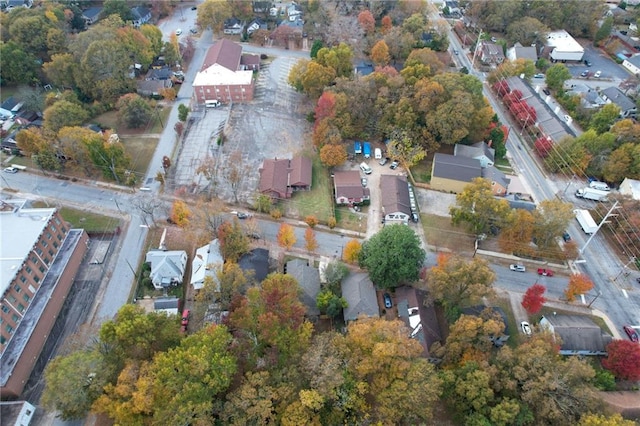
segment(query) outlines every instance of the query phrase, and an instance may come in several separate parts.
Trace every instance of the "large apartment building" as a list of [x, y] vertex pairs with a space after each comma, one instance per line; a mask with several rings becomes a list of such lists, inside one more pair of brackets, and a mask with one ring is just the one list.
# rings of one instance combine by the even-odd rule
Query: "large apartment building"
[[3, 399], [19, 397], [67, 296], [88, 246], [89, 238], [84, 230], [71, 230], [55, 208], [25, 208], [25, 200], [0, 200], [0, 395]]

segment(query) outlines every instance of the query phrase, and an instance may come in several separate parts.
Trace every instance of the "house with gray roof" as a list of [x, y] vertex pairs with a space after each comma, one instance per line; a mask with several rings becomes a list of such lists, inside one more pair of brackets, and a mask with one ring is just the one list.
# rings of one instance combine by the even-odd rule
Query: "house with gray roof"
[[408, 183], [405, 176], [394, 175], [381, 175], [380, 180], [381, 198], [385, 224], [403, 223], [407, 224], [412, 214]]
[[482, 177], [487, 180], [491, 182], [492, 187], [492, 191], [494, 195], [506, 195], [510, 181], [504, 173], [495, 167], [491, 166], [492, 167], [482, 168]]
[[454, 156], [459, 156], [477, 159], [479, 161], [482, 168], [486, 168], [494, 165], [495, 157], [495, 149], [491, 148], [486, 142], [482, 141], [471, 145], [455, 144], [454, 147]]
[[357, 320], [359, 316], [372, 317], [379, 317], [379, 307], [376, 292], [372, 282], [367, 273], [352, 273], [343, 280], [341, 284], [342, 295], [349, 305], [343, 310], [343, 314], [345, 322], [353, 321]]
[[82, 16], [87, 26], [96, 23], [100, 18], [101, 13], [103, 8], [101, 7], [91, 7], [83, 11], [83, 12]]
[[151, 11], [147, 8], [142, 6], [139, 6], [131, 8], [131, 12], [133, 17], [133, 24], [136, 28], [150, 21], [152, 16]]
[[183, 250], [175, 250], [171, 251], [155, 249], [148, 252], [144, 261], [151, 264], [151, 272], [150, 277], [155, 288], [161, 290], [172, 285], [178, 285], [182, 283], [187, 261], [187, 253]]
[[300, 286], [301, 291], [299, 296], [301, 301], [306, 306], [306, 315], [309, 317], [316, 317], [321, 314], [316, 304], [316, 299], [321, 288], [319, 270], [314, 267], [309, 265], [307, 260], [299, 259], [293, 259], [285, 264], [285, 273], [295, 278]]
[[612, 103], [620, 108], [620, 117], [624, 118], [631, 117], [635, 117], [637, 113], [637, 108], [635, 102], [628, 97], [621, 91], [616, 87], [609, 87], [602, 90], [602, 96], [606, 103]]
[[540, 322], [540, 327], [553, 333], [555, 338], [561, 340], [560, 351], [560, 355], [582, 355], [599, 356], [606, 355], [606, 347], [613, 337], [606, 333], [588, 316], [555, 314], [543, 317]]
[[154, 312], [160, 312], [164, 313], [168, 315], [178, 315], [179, 311], [180, 304], [180, 300], [176, 297], [163, 297], [154, 299]]
[[482, 176], [482, 169], [480, 163], [477, 159], [440, 153], [436, 153], [433, 159], [430, 184], [432, 189], [454, 193], [460, 193], [467, 184], [471, 183], [474, 179]]
[[530, 60], [534, 62], [538, 60], [537, 52], [535, 46], [523, 46], [517, 41], [512, 48], [507, 49], [507, 57], [510, 61], [514, 61], [518, 59], [523, 59]]
[[502, 46], [488, 41], [481, 41], [477, 47], [477, 51], [479, 51], [479, 58], [482, 63], [486, 65], [491, 65], [495, 66], [501, 64], [505, 58]]

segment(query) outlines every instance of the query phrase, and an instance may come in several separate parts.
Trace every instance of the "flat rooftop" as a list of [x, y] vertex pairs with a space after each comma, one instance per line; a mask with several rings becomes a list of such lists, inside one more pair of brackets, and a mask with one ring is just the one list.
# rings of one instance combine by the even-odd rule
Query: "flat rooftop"
[[0, 209], [0, 295], [4, 294], [40, 235], [55, 212], [56, 208], [22, 208], [26, 200], [10, 200], [2, 202], [2, 209]]
[[584, 48], [565, 30], [560, 30], [548, 33], [547, 38], [547, 45], [552, 46], [560, 51], [567, 52], [584, 52]]

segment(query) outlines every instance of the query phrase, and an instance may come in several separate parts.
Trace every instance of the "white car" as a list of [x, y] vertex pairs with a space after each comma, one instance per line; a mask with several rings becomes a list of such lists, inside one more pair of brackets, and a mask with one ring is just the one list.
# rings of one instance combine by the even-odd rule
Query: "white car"
[[529, 336], [532, 334], [532, 330], [529, 323], [525, 321], [521, 322], [521, 327], [522, 331], [525, 335]]
[[511, 271], [521, 272], [525, 272], [526, 270], [525, 266], [516, 264], [511, 264], [509, 268], [510, 268]]
[[11, 173], [13, 174], [18, 172], [18, 169], [14, 167], [6, 167], [4, 170], [5, 173]]
[[368, 182], [367, 183], [367, 179], [363, 177], [362, 179], [361, 177], [361, 183], [363, 187], [366, 187]]
[[569, 123], [572, 119], [570, 115], [564, 115], [564, 118], [565, 122]]
[[176, 35], [179, 36], [182, 34], [182, 29], [177, 29], [175, 32]]
[[599, 78], [601, 75], [601, 71], [599, 70], [595, 72], [594, 76], [595, 78]]

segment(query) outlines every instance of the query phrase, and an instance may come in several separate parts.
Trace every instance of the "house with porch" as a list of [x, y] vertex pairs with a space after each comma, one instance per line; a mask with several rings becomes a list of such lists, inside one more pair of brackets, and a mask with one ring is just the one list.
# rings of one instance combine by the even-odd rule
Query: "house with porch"
[[395, 175], [380, 175], [380, 185], [382, 204], [382, 210], [384, 217], [384, 221], [385, 225], [398, 223], [407, 224], [411, 216], [412, 211], [408, 185], [406, 177]]
[[370, 200], [370, 192], [369, 188], [363, 187], [359, 171], [338, 171], [333, 174], [335, 200], [338, 205], [359, 204]]

